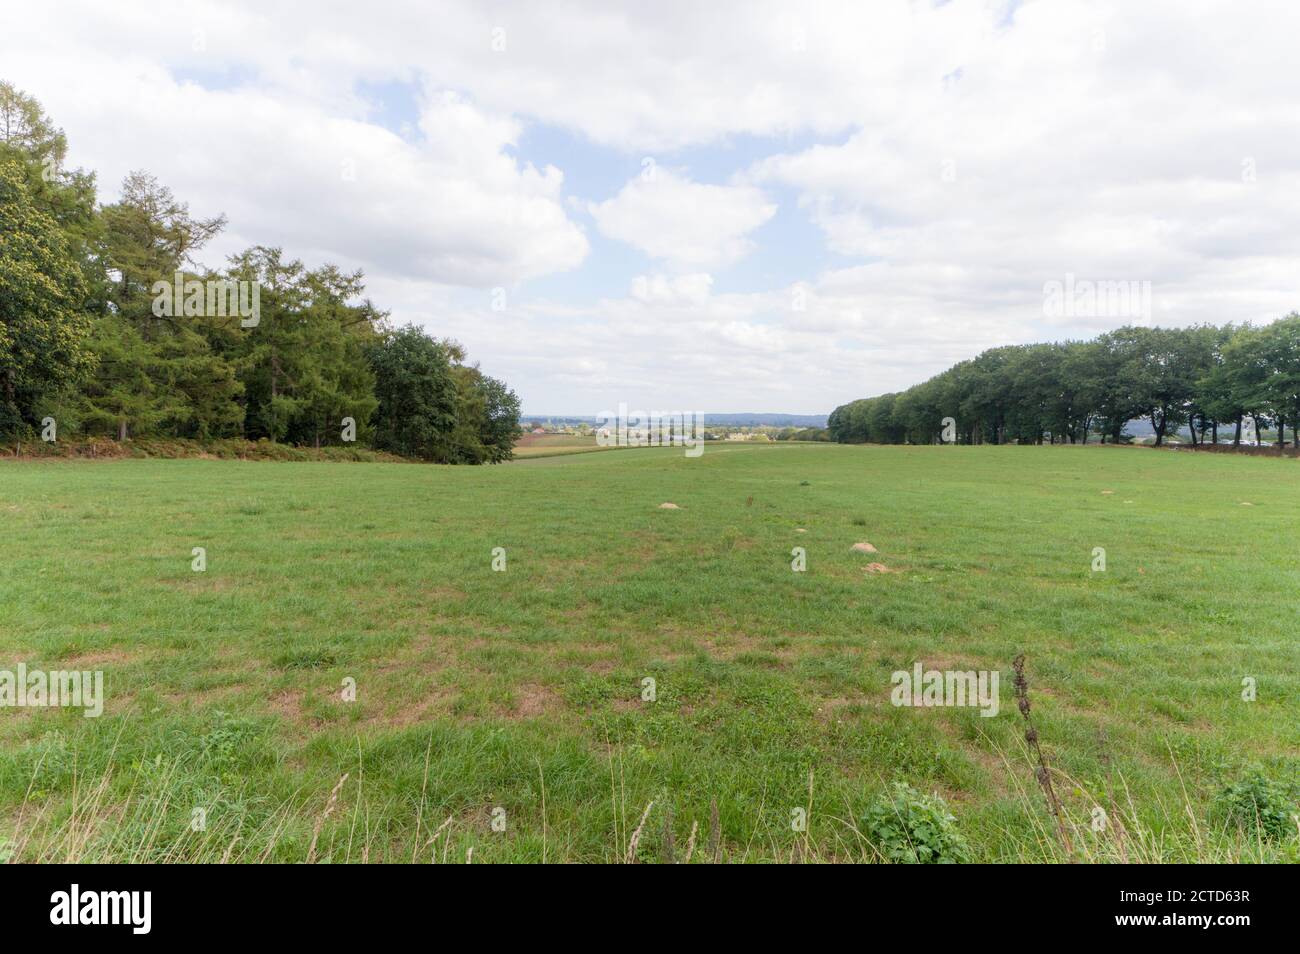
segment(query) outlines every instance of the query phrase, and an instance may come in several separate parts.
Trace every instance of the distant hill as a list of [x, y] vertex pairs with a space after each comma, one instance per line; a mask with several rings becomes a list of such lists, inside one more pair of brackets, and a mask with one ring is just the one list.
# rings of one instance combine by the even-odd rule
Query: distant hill
[[[705, 425], [754, 427], [759, 426], [788, 427], [826, 427], [827, 415], [806, 415], [782, 413], [717, 413], [703, 412]], [[520, 419], [524, 422], [536, 421], [546, 423], [573, 425], [584, 423], [591, 424], [597, 423], [601, 418], [594, 416], [555, 415], [523, 413]]]
[[827, 415], [805, 415], [778, 413], [722, 413], [716, 414], [704, 413], [705, 424], [712, 424], [736, 426], [814, 427], [826, 427]]

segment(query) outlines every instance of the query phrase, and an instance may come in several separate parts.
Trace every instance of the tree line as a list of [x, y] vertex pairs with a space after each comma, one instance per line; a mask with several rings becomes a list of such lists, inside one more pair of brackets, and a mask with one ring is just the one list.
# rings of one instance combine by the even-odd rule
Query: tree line
[[[60, 435], [209, 439], [238, 437], [316, 446], [354, 441], [391, 453], [444, 463], [486, 463], [508, 459], [518, 434], [519, 398], [504, 384], [469, 364], [463, 346], [411, 327], [395, 328], [365, 295], [363, 274], [325, 265], [311, 269], [276, 248], [255, 246], [231, 257], [223, 270], [208, 270], [192, 257], [223, 230], [226, 217], [198, 218], [168, 188], [143, 171], [126, 176], [119, 202], [99, 204], [94, 173], [65, 167], [67, 140], [33, 98], [0, 81], [0, 439], [31, 439], [52, 418]], [[223, 308], [222, 287], [246, 292]], [[249, 318], [249, 299], [248, 288], [256, 291], [256, 316]], [[164, 282], [181, 293], [161, 295]]]
[[830, 439], [844, 443], [933, 443], [940, 440], [962, 443], [1086, 443], [1092, 433], [1103, 443], [1127, 440], [1125, 425], [1140, 418], [1150, 422], [1158, 446], [1187, 426], [1193, 444], [1218, 443], [1220, 428], [1231, 428], [1233, 444], [1241, 444], [1244, 426], [1261, 435], [1266, 428], [1277, 427], [1279, 444], [1285, 444], [1287, 424], [1296, 447], [1300, 447], [1300, 314], [1293, 313], [1268, 325], [1204, 325], [1186, 328], [1126, 326], [1091, 339], [993, 348], [905, 391], [850, 402], [835, 409], [827, 420]]

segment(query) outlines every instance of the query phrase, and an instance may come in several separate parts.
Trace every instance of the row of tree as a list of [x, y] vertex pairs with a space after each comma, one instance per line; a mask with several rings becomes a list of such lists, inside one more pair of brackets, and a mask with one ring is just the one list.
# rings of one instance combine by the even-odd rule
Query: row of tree
[[[448, 463], [496, 462], [510, 457], [518, 432], [519, 400], [504, 384], [468, 364], [459, 343], [432, 338], [414, 327], [395, 329], [364, 295], [363, 275], [327, 265], [312, 269], [272, 248], [257, 246], [233, 257], [222, 271], [203, 270], [192, 257], [224, 228], [225, 217], [199, 218], [153, 177], [140, 171], [126, 177], [119, 202], [99, 205], [93, 173], [65, 168], [67, 140], [32, 98], [0, 81], [0, 437], [21, 439], [40, 432], [42, 421], [54, 417], [59, 434], [196, 438], [244, 437], [318, 446], [353, 440], [401, 455]], [[212, 308], [211, 283], [241, 283], [256, 290], [256, 318], [241, 309]], [[158, 282], [174, 285], [180, 272], [181, 289], [201, 289], [190, 308], [188, 294], [177, 308], [159, 306]]]
[[850, 443], [931, 443], [942, 440], [963, 443], [1085, 443], [1093, 433], [1103, 442], [1126, 440], [1125, 425], [1140, 418], [1150, 422], [1157, 446], [1186, 426], [1193, 444], [1218, 443], [1220, 427], [1231, 428], [1233, 443], [1240, 443], [1244, 426], [1258, 433], [1274, 425], [1283, 444], [1289, 423], [1296, 446], [1300, 448], [1300, 314], [1293, 314], [1265, 326], [1199, 326], [1187, 328], [1124, 327], [1090, 340], [1002, 347], [989, 350], [903, 392], [854, 401], [836, 408], [827, 421], [831, 440]]

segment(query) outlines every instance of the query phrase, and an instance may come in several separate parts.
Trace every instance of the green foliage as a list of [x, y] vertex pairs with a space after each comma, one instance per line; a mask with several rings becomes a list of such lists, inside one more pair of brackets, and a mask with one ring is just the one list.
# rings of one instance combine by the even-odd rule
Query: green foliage
[[244, 420], [244, 411], [237, 401], [243, 390], [234, 366], [212, 350], [202, 318], [154, 313], [154, 284], [162, 281], [169, 289], [192, 252], [202, 247], [222, 226], [225, 219], [195, 220], [167, 188], [145, 173], [133, 172], [124, 180], [122, 201], [101, 210], [102, 240], [99, 264], [104, 273], [105, 309], [96, 319], [90, 345], [99, 359], [95, 368], [61, 409], [66, 420], [88, 435], [208, 438], [237, 435]]
[[776, 432], [774, 439], [778, 441], [811, 441], [824, 442], [830, 439], [826, 428], [819, 428], [813, 427], [805, 428], [785, 427]]
[[374, 430], [376, 447], [404, 456], [446, 462], [452, 458], [449, 436], [455, 426], [457, 390], [446, 348], [411, 325], [398, 330], [373, 344], [369, 352], [369, 359], [375, 378], [375, 392], [378, 399]]
[[[310, 270], [278, 249], [256, 246], [232, 258], [224, 272], [204, 271], [193, 256], [226, 226], [225, 216], [199, 217], [153, 176], [138, 170], [125, 176], [120, 201], [96, 209], [93, 175], [62, 169], [68, 143], [35, 99], [0, 81], [0, 436], [27, 437], [47, 413], [57, 418], [60, 436], [202, 440], [245, 438], [318, 448], [358, 443], [447, 464], [509, 460], [518, 430], [519, 399], [502, 383], [467, 365], [460, 345], [386, 336], [383, 313], [364, 298], [363, 274], [326, 265]], [[217, 302], [209, 282], [256, 283], [260, 319], [250, 326]], [[197, 281], [197, 298], [177, 310], [168, 291], [178, 280], [186, 290]], [[382, 401], [389, 411], [375, 417]]]
[[367, 440], [369, 420], [378, 404], [373, 374], [365, 356], [384, 316], [368, 302], [355, 303], [364, 290], [361, 272], [343, 273], [332, 265], [309, 271], [298, 261], [285, 261], [280, 249], [257, 247], [234, 258], [226, 276], [229, 280], [260, 283], [260, 313], [258, 326], [222, 336], [223, 348], [240, 370], [245, 391], [246, 415], [245, 429], [247, 436], [316, 446], [341, 443], [341, 421], [348, 416], [358, 423], [358, 440]]
[[1232, 826], [1255, 837], [1271, 840], [1278, 840], [1298, 833], [1298, 824], [1294, 817], [1300, 809], [1292, 792], [1260, 771], [1254, 770], [1241, 779], [1228, 784], [1218, 793], [1217, 806], [1223, 818]]
[[18, 90], [10, 83], [0, 80], [0, 163], [14, 162], [19, 165], [30, 197], [35, 207], [53, 219], [64, 233], [79, 264], [86, 265], [97, 233], [94, 174], [79, 170], [69, 170], [64, 167], [68, 145], [64, 134], [45, 113], [36, 99]]
[[373, 344], [369, 352], [379, 404], [375, 417], [375, 446], [397, 454], [443, 463], [496, 463], [510, 458], [518, 432], [519, 402], [517, 396], [501, 382], [463, 364], [464, 350], [454, 342], [439, 342], [412, 325], [392, 332]]
[[513, 446], [520, 433], [519, 423], [520, 403], [518, 396], [500, 380], [478, 373], [476, 368], [473, 386], [481, 397], [478, 431], [479, 439], [487, 462], [495, 463], [511, 458], [513, 454]]
[[945, 802], [937, 795], [923, 795], [907, 783], [895, 782], [889, 791], [878, 796], [869, 806], [863, 816], [863, 832], [884, 858], [893, 863], [965, 863], [971, 860], [969, 848]]
[[1300, 439], [1300, 315], [1293, 314], [1262, 328], [1201, 326], [1181, 329], [1124, 327], [1091, 341], [1036, 344], [991, 349], [901, 393], [853, 401], [834, 409], [828, 419], [829, 438], [841, 443], [935, 443], [941, 439], [944, 419], [952, 418], [955, 443], [1079, 443], [1096, 434], [1116, 444], [1125, 441], [1124, 424], [1139, 417], [1150, 421], [1158, 446], [1186, 425], [1194, 444], [1215, 435], [1222, 424], [1235, 427], [1234, 439], [1240, 439], [1243, 419], [1253, 417], [1259, 423], [1291, 424], [1299, 443]]
[[56, 221], [36, 206], [29, 194], [24, 173], [14, 161], [0, 159], [0, 431], [14, 432], [39, 423], [39, 407], [71, 379], [75, 379], [93, 364], [93, 357], [87, 346], [89, 320], [82, 307], [86, 287], [81, 269]]

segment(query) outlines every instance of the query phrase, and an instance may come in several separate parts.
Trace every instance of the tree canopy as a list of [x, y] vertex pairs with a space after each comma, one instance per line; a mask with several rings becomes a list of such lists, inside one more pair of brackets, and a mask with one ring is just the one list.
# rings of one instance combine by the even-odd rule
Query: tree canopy
[[1300, 448], [1300, 314], [1294, 313], [1266, 326], [1123, 327], [1090, 340], [993, 348], [903, 392], [853, 401], [834, 409], [827, 422], [831, 439], [848, 443], [1010, 443], [1083, 443], [1094, 433], [1103, 441], [1121, 441], [1127, 423], [1140, 418], [1149, 421], [1158, 446], [1186, 426], [1194, 443], [1217, 442], [1219, 426], [1233, 426], [1233, 442], [1240, 442], [1243, 422], [1249, 419], [1258, 431], [1275, 425], [1283, 441], [1288, 422]]
[[93, 173], [65, 169], [68, 141], [33, 98], [0, 81], [0, 437], [30, 437], [46, 414], [57, 418], [60, 435], [260, 439], [316, 446], [356, 441], [406, 456], [449, 463], [494, 463], [510, 458], [518, 432], [519, 399], [505, 384], [468, 364], [463, 346], [412, 327], [393, 329], [382, 311], [365, 296], [364, 275], [327, 264], [311, 268], [276, 248], [257, 245], [233, 256], [219, 269], [206, 269], [195, 257], [227, 226], [225, 215], [199, 216], [152, 175], [138, 170], [126, 175], [118, 202], [98, 205]]

